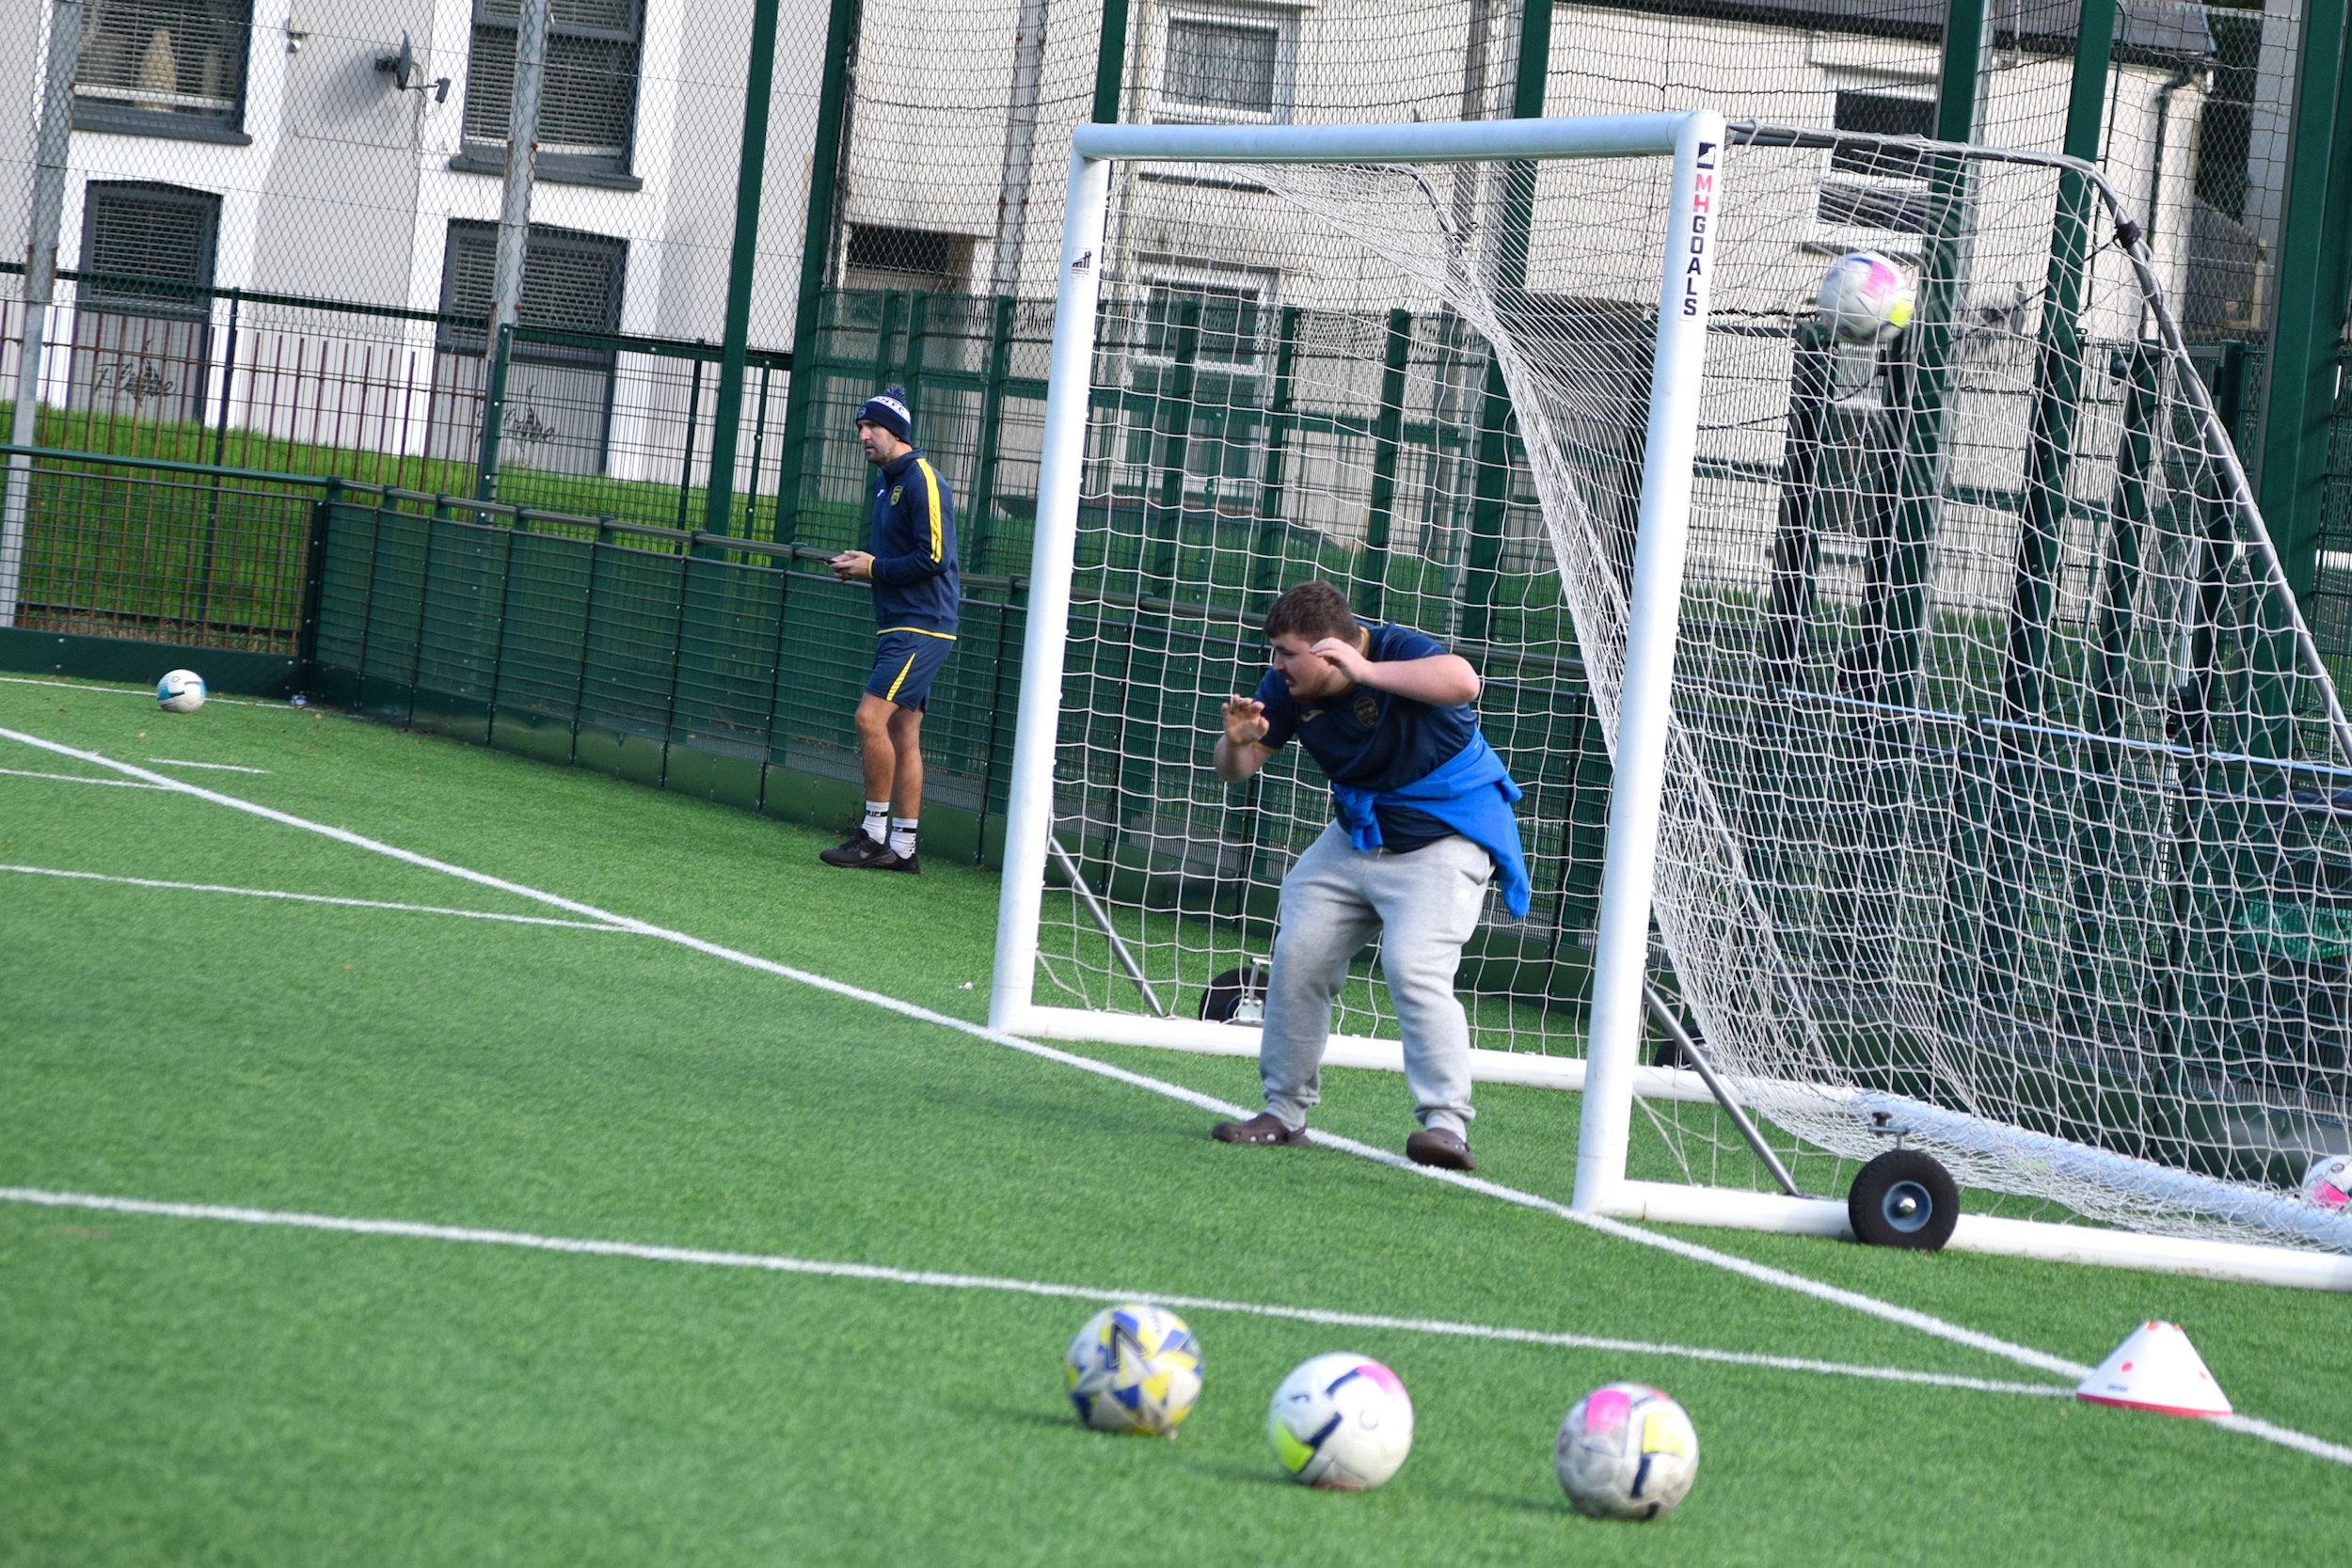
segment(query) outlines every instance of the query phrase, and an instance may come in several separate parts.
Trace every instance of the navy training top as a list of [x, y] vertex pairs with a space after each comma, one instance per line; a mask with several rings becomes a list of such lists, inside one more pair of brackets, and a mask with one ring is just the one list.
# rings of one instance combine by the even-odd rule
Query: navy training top
[[[1333, 784], [1386, 792], [1422, 779], [1457, 755], [1478, 732], [1475, 709], [1470, 705], [1438, 706], [1356, 684], [1330, 698], [1302, 706], [1277, 673], [1269, 669], [1255, 693], [1270, 728], [1256, 743], [1271, 754], [1295, 735]], [[1430, 814], [1406, 806], [1381, 805], [1375, 808], [1384, 846], [1395, 853], [1410, 852], [1456, 832]], [[1424, 658], [1447, 653], [1445, 646], [1417, 630], [1391, 624], [1369, 625], [1365, 657], [1375, 663]]]
[[919, 450], [911, 450], [878, 468], [873, 495], [870, 537], [873, 602], [879, 631], [908, 629], [952, 638], [958, 627], [959, 579], [952, 496], [947, 485]]

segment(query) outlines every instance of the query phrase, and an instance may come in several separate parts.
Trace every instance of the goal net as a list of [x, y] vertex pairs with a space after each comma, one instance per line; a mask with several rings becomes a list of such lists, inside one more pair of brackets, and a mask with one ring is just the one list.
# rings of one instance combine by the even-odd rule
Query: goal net
[[[1481, 725], [1516, 777], [1535, 904], [1523, 921], [1491, 906], [1461, 972], [1483, 1077], [1591, 1085], [1581, 1160], [1677, 1182], [1762, 1186], [1763, 1173], [1692, 1073], [1650, 1063], [1642, 1010], [1677, 1014], [1808, 1191], [1831, 1194], [1899, 1132], [2012, 1212], [2352, 1251], [2352, 1223], [2295, 1196], [2309, 1159], [2352, 1146], [2352, 739], [2210, 397], [2168, 310], [2185, 246], [2151, 245], [2095, 171], [2046, 155], [1722, 122], [1702, 115], [1405, 127], [1090, 127], [1073, 162], [992, 1016], [1023, 1032], [1245, 1052], [1284, 871], [1331, 815], [1321, 774], [1293, 748], [1239, 787], [1208, 766], [1220, 701], [1263, 673], [1259, 617], [1279, 590], [1313, 576], [1340, 585], [1364, 617], [1420, 627], [1481, 667]], [[1863, 341], [1829, 331], [1814, 300], [1828, 263], [1858, 247], [1883, 253], [1913, 284], [1909, 324]], [[1338, 1005], [1334, 1060], [1374, 1060], [1397, 1030], [1371, 952]]]

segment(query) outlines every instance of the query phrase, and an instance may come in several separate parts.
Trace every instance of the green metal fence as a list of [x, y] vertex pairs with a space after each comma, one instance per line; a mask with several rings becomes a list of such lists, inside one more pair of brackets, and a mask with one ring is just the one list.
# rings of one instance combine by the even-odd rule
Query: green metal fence
[[[850, 715], [869, 670], [874, 626], [867, 591], [836, 583], [815, 548], [337, 483], [321, 503], [318, 616], [310, 685], [321, 697], [378, 718], [800, 820], [848, 821], [864, 797]], [[1023, 614], [1016, 583], [1000, 577], [967, 577], [961, 641], [934, 690], [924, 733], [928, 777], [927, 840], [938, 853], [993, 860], [1001, 824]]]

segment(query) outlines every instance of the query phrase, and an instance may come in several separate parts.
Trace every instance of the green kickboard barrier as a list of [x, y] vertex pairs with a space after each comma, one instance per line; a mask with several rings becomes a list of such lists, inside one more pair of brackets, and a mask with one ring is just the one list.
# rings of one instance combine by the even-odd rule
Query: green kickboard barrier
[[173, 669], [191, 669], [202, 675], [210, 691], [232, 695], [284, 697], [305, 689], [302, 662], [290, 655], [208, 647], [14, 628], [0, 628], [0, 671], [96, 681], [151, 684]]

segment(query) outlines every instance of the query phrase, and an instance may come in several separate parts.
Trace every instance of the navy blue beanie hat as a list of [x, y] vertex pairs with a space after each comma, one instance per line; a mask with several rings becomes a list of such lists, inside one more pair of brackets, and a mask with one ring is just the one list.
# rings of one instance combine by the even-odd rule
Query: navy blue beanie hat
[[892, 386], [866, 402], [855, 416], [858, 422], [872, 422], [889, 431], [900, 441], [911, 441], [911, 414], [906, 402], [907, 393], [902, 387]]

